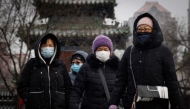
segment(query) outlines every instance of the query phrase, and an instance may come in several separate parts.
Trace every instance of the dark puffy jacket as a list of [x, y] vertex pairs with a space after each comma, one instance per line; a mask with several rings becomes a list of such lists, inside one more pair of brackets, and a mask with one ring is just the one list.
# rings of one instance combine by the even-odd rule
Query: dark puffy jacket
[[[82, 102], [81, 109], [108, 109], [108, 102], [105, 93], [101, 78], [100, 77], [98, 70], [99, 67], [102, 68], [103, 74], [104, 72], [105, 77], [109, 90], [109, 91], [111, 94], [114, 87], [114, 85], [116, 74], [116, 70], [118, 66], [119, 61], [117, 57], [113, 56], [108, 60], [105, 64], [101, 62], [97, 59], [96, 58], [94, 54], [90, 54], [87, 58], [86, 63], [82, 65], [76, 78], [75, 81], [72, 92], [71, 91], [70, 104], [70, 108], [73, 109], [77, 109], [81, 97], [83, 96], [83, 98]], [[84, 96], [83, 94], [84, 90], [85, 91]]]
[[[17, 91], [20, 96], [24, 101], [26, 105], [26, 109], [68, 109], [68, 101], [70, 93], [70, 91], [72, 86], [71, 81], [65, 66], [63, 62], [59, 60], [58, 60], [60, 53], [60, 46], [58, 41], [56, 37], [52, 34], [46, 34], [46, 35], [39, 38], [36, 43], [35, 50], [35, 58], [30, 59], [25, 66], [21, 74], [21, 76], [19, 82]], [[41, 40], [47, 36], [52, 38], [56, 44], [55, 50], [56, 50], [54, 54], [51, 59], [49, 64], [43, 59], [39, 51], [40, 47]]]
[[[134, 24], [133, 41], [134, 46], [132, 50], [133, 51], [131, 51], [131, 47], [127, 48], [121, 60], [118, 68], [117, 81], [115, 82], [115, 86], [114, 91], [109, 103], [112, 104], [118, 105], [121, 95], [127, 86], [127, 96], [126, 94], [124, 105], [125, 109], [130, 109], [132, 104], [133, 99], [136, 91], [134, 84], [133, 78], [130, 67], [130, 51], [131, 55], [132, 68], [135, 78], [136, 84], [139, 85], [161, 86], [167, 86], [169, 91], [169, 98], [171, 105], [171, 109], [179, 109], [181, 105], [180, 104], [179, 97], [180, 99], [179, 87], [176, 75], [174, 62], [173, 59], [172, 54], [168, 48], [161, 44], [163, 41], [163, 36], [160, 28], [157, 22], [150, 14], [146, 13], [144, 14], [143, 14], [137, 18]], [[146, 16], [152, 19], [153, 23], [153, 31], [149, 39], [143, 44], [139, 43], [136, 33], [136, 26], [138, 21], [145, 16]], [[141, 102], [137, 103], [137, 109], [168, 109], [168, 100], [160, 99], [154, 99], [153, 101], [149, 102]]]

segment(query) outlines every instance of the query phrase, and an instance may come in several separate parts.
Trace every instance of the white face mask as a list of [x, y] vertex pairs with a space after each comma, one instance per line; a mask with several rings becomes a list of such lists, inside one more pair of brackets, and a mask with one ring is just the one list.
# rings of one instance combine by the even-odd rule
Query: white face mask
[[106, 62], [110, 57], [110, 51], [96, 51], [95, 55], [96, 53], [96, 58], [103, 62]]

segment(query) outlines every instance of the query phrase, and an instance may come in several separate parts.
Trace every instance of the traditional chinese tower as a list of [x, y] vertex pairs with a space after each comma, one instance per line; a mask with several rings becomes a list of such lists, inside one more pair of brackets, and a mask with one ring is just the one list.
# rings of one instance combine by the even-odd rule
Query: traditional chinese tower
[[114, 8], [116, 4], [115, 0], [35, 0], [34, 4], [40, 16], [40, 18], [48, 18], [48, 22], [46, 24], [36, 25], [35, 26], [35, 27], [31, 29], [30, 34], [31, 38], [30, 40], [32, 44], [39, 36], [40, 36], [45, 33], [50, 32], [54, 33], [59, 39], [62, 47], [62, 53], [61, 58], [67, 65], [68, 70], [69, 68], [69, 64], [71, 63], [67, 63], [69, 58], [71, 54], [77, 50], [83, 50], [89, 53], [91, 53], [91, 48], [92, 42], [96, 35], [103, 34], [111, 38], [113, 42], [114, 46], [114, 48], [125, 48], [125, 44], [127, 37], [129, 33], [129, 28], [127, 27], [118, 27], [117, 23], [116, 23], [112, 25], [104, 25], [106, 17], [107, 18], [115, 19]]

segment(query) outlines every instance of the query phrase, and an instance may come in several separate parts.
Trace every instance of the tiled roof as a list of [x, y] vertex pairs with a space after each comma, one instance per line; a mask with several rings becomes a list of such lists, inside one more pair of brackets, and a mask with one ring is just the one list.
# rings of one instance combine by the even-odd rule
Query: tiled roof
[[43, 2], [47, 2], [59, 4], [102, 4], [112, 2], [110, 3], [115, 3], [115, 0], [40, 0]]
[[[93, 36], [93, 37], [100, 34], [108, 35], [109, 37], [109, 35], [120, 34], [124, 34], [129, 32], [127, 28], [123, 27], [124, 28], [112, 28], [96, 29], [91, 29], [75, 30], [60, 30], [48, 31], [54, 34], [58, 37], [73, 37], [77, 36], [84, 37], [89, 37]], [[40, 36], [44, 34], [45, 32], [44, 30], [36, 29], [32, 31], [31, 30], [30, 35], [35, 36]]]
[[149, 12], [147, 11], [151, 10], [151, 9], [154, 5], [160, 12], [171, 13], [163, 7], [157, 2], [146, 2], [145, 5], [144, 5], [136, 12]]

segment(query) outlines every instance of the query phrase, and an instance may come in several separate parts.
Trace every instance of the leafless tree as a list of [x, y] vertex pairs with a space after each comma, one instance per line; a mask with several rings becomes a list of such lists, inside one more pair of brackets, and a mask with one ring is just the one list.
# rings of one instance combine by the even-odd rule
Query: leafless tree
[[28, 59], [30, 59], [31, 53], [31, 47], [29, 43], [30, 42], [29, 38], [30, 30], [33, 26], [38, 16], [38, 15], [34, 6], [33, 5], [31, 0], [0, 0], [0, 49], [1, 49], [0, 54], [0, 58], [1, 62], [0, 65], [0, 77], [4, 84], [4, 88], [8, 90], [11, 94], [15, 96], [15, 100], [17, 101], [18, 97], [17, 91], [16, 90], [19, 78], [20, 73]]
[[168, 46], [171, 50], [174, 55], [175, 62], [176, 66], [176, 70], [178, 77], [178, 81], [179, 79], [180, 86], [182, 93], [183, 98], [185, 98], [189, 96], [190, 94], [190, 34], [188, 34], [188, 26], [186, 22], [185, 18], [181, 18], [181, 21], [180, 19], [176, 20], [179, 22], [175, 23], [171, 23], [170, 25], [167, 25], [167, 28], [163, 29], [164, 33], [167, 38], [167, 44], [170, 46]]

